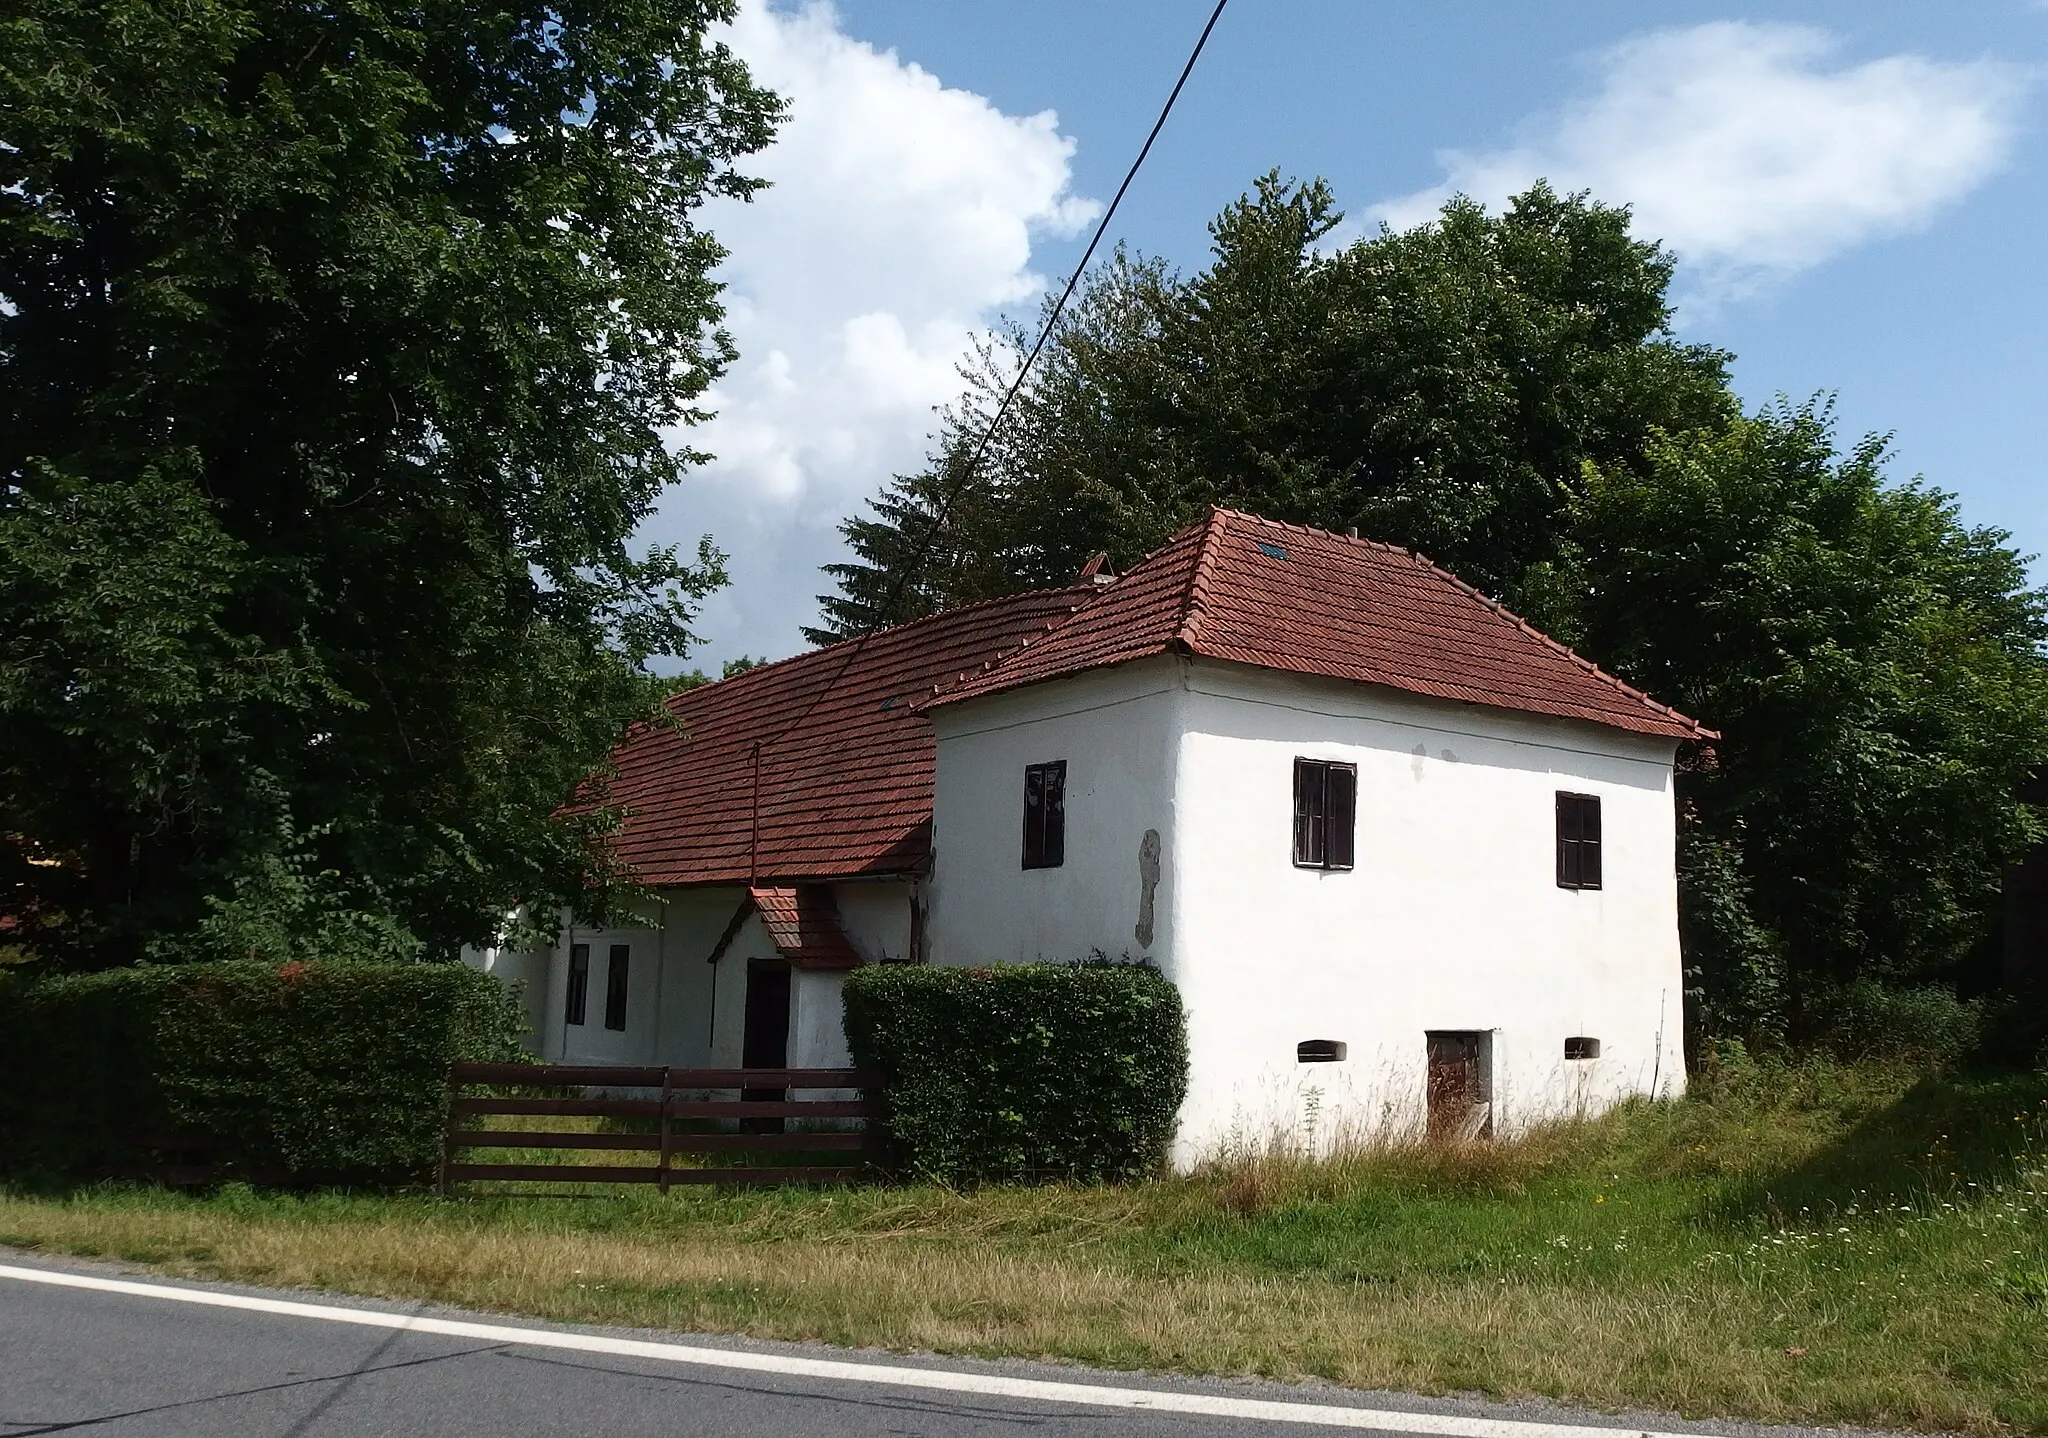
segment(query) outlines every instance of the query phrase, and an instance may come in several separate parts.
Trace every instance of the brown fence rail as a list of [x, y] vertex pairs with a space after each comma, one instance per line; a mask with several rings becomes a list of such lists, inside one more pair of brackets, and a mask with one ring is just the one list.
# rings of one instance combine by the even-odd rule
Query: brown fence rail
[[[826, 1183], [877, 1176], [886, 1166], [886, 1140], [872, 1128], [787, 1129], [785, 1120], [874, 1120], [880, 1116], [878, 1073], [854, 1069], [697, 1069], [654, 1067], [466, 1063], [451, 1068], [449, 1113], [439, 1173], [442, 1193], [464, 1182], [655, 1183], [665, 1192], [671, 1184]], [[458, 1161], [457, 1154], [490, 1149], [579, 1152], [604, 1151], [654, 1154], [653, 1164]], [[653, 1120], [652, 1127], [637, 1131], [542, 1131], [478, 1126], [488, 1116]], [[678, 1166], [676, 1157], [737, 1154], [831, 1155], [838, 1163]], [[859, 1099], [795, 1097], [803, 1091], [859, 1092]], [[531, 1089], [601, 1089], [560, 1097], [533, 1096]], [[528, 1090], [521, 1094], [467, 1095], [461, 1090], [479, 1087]], [[653, 1090], [658, 1097], [622, 1097], [618, 1090]], [[735, 1097], [706, 1097], [725, 1090], [738, 1091]]]

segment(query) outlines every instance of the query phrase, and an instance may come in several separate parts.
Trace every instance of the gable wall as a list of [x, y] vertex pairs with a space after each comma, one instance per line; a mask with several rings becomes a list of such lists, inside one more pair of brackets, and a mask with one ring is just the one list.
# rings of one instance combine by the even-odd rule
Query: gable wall
[[[1176, 661], [1159, 658], [997, 695], [932, 713], [938, 748], [927, 954], [932, 962], [960, 965], [1086, 959], [1092, 951], [1167, 961], [1171, 951], [1171, 879], [1164, 856], [1172, 844], [1174, 744], [1181, 693]], [[1059, 868], [1027, 870], [1021, 867], [1024, 767], [1053, 759], [1067, 761], [1065, 863]], [[1157, 831], [1162, 855], [1150, 945], [1137, 935], [1142, 897], [1141, 848], [1147, 830]]]
[[[1198, 661], [1187, 666], [1185, 721], [1178, 740], [1174, 971], [1189, 1010], [1193, 1074], [1180, 1143], [1184, 1160], [1229, 1142], [1315, 1141], [1412, 1130], [1422, 1122], [1428, 1029], [1490, 1032], [1496, 1127], [1507, 1132], [1544, 1117], [1599, 1108], [1630, 1092], [1677, 1092], [1683, 1084], [1670, 741], [1368, 688]], [[1295, 868], [1292, 861], [1292, 775], [1295, 756], [1357, 764], [1356, 867], [1347, 873]], [[1556, 886], [1554, 795], [1561, 789], [1602, 798], [1604, 888], [1577, 892]], [[1350, 1054], [1343, 1063], [1298, 1064], [1295, 1045], [1303, 1039], [1339, 1039]], [[1601, 1039], [1600, 1059], [1566, 1062], [1562, 1041], [1578, 1034]]]
[[[742, 1060], [748, 964], [752, 960], [775, 961], [780, 958], [758, 913], [746, 919], [716, 966], [704, 962], [744, 891], [716, 891], [722, 898], [731, 894], [710, 940], [690, 952], [691, 961], [708, 975], [716, 967], [715, 1022], [711, 1021], [711, 984], [707, 976], [705, 996], [681, 1019], [693, 1028], [691, 1057], [670, 1062], [717, 1067], [738, 1066]], [[832, 886], [842, 926], [854, 948], [869, 962], [901, 958], [908, 952], [912, 884], [906, 880], [854, 881]], [[831, 1068], [851, 1065], [843, 1031], [841, 993], [844, 972], [799, 970], [793, 974], [788, 1054], [791, 1067]]]
[[[710, 998], [692, 1009], [687, 1021], [695, 1028], [689, 1066], [736, 1067], [743, 1063], [748, 967], [753, 961], [776, 962], [781, 959], [758, 913], [746, 919], [715, 966], [696, 960], [709, 976], [715, 968], [715, 1023]], [[825, 1068], [850, 1066], [842, 1025], [841, 987], [844, 973], [797, 970], [792, 976], [787, 1050], [789, 1067]]]

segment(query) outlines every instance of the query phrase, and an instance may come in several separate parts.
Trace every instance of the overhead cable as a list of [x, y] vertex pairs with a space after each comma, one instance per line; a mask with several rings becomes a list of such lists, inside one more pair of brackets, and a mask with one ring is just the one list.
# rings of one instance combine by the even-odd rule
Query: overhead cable
[[[944, 490], [921, 539], [896, 574], [877, 611], [874, 622], [840, 644], [847, 651], [829, 679], [820, 686], [807, 705], [776, 734], [753, 744], [754, 810], [758, 814], [761, 754], [804, 722], [826, 694], [835, 688], [868, 639], [882, 627], [929, 555], [954, 506], [985, 457], [997, 431], [1057, 327], [1058, 322], [1187, 83], [1229, 0], [1217, 0], [1153, 125], [1105, 211], [1081, 257], [1046, 316], [1037, 337], [970, 454]], [[759, 845], [758, 821], [755, 817], [749, 850], [757, 857]], [[750, 873], [750, 883], [758, 884], [759, 873]], [[758, 858], [750, 859], [750, 871], [758, 867]]]

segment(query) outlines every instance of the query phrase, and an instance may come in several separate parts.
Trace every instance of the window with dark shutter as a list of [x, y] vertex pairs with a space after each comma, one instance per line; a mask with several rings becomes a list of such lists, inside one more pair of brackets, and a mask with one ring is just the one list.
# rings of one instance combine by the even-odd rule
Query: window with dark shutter
[[1064, 861], [1064, 789], [1067, 763], [1063, 760], [1026, 766], [1023, 841], [1023, 867], [1027, 869], [1061, 867]]
[[1352, 764], [1297, 758], [1294, 767], [1294, 862], [1297, 866], [1346, 871], [1353, 868], [1356, 797], [1356, 767]]
[[608, 1030], [624, 1031], [626, 1027], [630, 960], [630, 948], [626, 945], [612, 945], [609, 952], [604, 1023]]
[[1596, 796], [1559, 792], [1556, 796], [1556, 862], [1558, 887], [1576, 890], [1599, 890], [1602, 886], [1601, 821], [1600, 799]]
[[590, 948], [589, 944], [573, 944], [571, 948], [567, 981], [565, 1020], [567, 1024], [579, 1026], [585, 1024], [588, 987]]

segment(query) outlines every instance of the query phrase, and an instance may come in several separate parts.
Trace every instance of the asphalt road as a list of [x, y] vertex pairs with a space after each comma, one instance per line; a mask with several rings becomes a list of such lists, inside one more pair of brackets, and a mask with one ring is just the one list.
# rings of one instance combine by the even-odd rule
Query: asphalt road
[[[1542, 1405], [1501, 1405], [1273, 1385], [1189, 1382], [1016, 1363], [958, 1363], [630, 1330], [553, 1327], [417, 1305], [378, 1304], [312, 1294], [166, 1282], [137, 1271], [0, 1252], [0, 1434], [203, 1435], [207, 1438], [367, 1438], [372, 1435], [582, 1438], [699, 1435], [727, 1438], [880, 1438], [884, 1435], [986, 1435], [1264, 1438], [1355, 1431], [1428, 1434], [1428, 1438], [1606, 1438], [1606, 1434], [1707, 1433], [1803, 1438], [1814, 1431], [1687, 1424], [1666, 1415], [1590, 1415]], [[1162, 1403], [1199, 1411], [1143, 1411]]]

